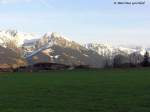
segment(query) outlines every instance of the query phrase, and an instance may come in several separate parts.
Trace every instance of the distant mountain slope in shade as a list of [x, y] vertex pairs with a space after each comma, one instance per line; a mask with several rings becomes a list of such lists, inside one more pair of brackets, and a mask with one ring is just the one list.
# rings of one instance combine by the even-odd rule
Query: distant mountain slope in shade
[[14, 67], [23, 66], [27, 64], [26, 60], [20, 57], [17, 53], [10, 49], [6, 48], [0, 46], [0, 64], [1, 68], [3, 65], [6, 66]]
[[58, 35], [59, 34], [53, 33], [49, 35], [48, 34], [44, 35], [44, 37], [40, 40], [38, 41], [36, 47], [37, 45], [38, 49], [34, 51], [31, 55], [27, 56], [27, 59], [30, 64], [32, 64], [40, 62], [49, 62], [65, 64], [70, 65], [89, 65], [92, 67], [99, 67], [99, 68], [104, 66], [104, 57], [99, 55], [99, 54], [91, 50], [89, 50], [79, 44], [75, 42]]

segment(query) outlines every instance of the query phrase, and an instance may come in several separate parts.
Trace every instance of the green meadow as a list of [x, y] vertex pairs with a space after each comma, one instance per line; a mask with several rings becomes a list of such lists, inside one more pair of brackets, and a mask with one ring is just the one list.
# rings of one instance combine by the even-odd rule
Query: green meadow
[[91, 70], [83, 70], [61, 71], [56, 71], [33, 73], [0, 73], [0, 112], [150, 112], [150, 68], [140, 68], [138, 69], [125, 69]]

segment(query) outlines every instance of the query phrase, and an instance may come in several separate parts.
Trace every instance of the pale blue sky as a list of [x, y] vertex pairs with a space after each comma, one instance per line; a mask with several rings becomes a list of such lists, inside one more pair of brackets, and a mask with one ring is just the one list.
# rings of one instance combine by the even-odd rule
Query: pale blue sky
[[[16, 29], [20, 31], [27, 32], [34, 32], [39, 34], [43, 34], [47, 32], [58, 32], [63, 35], [68, 37], [73, 40], [83, 43], [88, 42], [97, 42], [106, 43], [106, 42], [114, 44], [123, 44], [150, 45], [150, 2], [147, 0], [145, 5], [137, 5], [133, 6], [129, 5], [114, 5], [113, 2], [115, 0], [0, 0], [0, 29]], [[134, 0], [137, 1], [139, 0]]]

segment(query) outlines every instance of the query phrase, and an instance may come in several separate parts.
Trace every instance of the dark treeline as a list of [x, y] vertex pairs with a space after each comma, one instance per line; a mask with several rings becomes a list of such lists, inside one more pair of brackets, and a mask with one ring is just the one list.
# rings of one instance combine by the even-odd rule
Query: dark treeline
[[146, 51], [145, 55], [143, 57], [141, 54], [133, 53], [129, 55], [125, 55], [119, 54], [114, 57], [112, 66], [113, 68], [117, 68], [132, 67], [149, 67], [150, 65], [150, 61], [149, 52]]

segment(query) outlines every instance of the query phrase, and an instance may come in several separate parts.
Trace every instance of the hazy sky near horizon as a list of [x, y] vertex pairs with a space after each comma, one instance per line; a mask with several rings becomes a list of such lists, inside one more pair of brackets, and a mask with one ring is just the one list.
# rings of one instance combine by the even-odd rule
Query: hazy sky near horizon
[[[47, 32], [57, 32], [75, 41], [83, 43], [88, 42], [97, 42], [106, 43], [132, 45], [132, 44], [137, 45], [143, 45], [150, 46], [150, 0], [145, 0], [145, 5], [114, 5], [113, 2], [119, 0], [0, 0], [0, 30], [11, 29], [16, 29], [20, 31], [27, 32], [32, 32], [40, 34], [43, 34]], [[129, 0], [131, 1], [138, 1], [140, 0]]]

